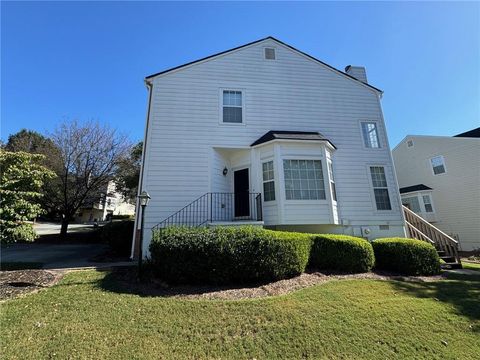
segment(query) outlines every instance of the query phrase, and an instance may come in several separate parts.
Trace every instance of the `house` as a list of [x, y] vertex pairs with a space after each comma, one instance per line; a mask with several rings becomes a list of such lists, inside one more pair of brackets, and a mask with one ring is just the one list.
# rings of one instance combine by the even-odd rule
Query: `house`
[[403, 204], [443, 231], [459, 241], [460, 250], [469, 251], [480, 248], [480, 128], [475, 129], [452, 137], [446, 136], [430, 136], [408, 135], [393, 149], [393, 156]]
[[[149, 95], [140, 185], [140, 191], [147, 190], [152, 198], [145, 212], [144, 251], [147, 255], [152, 229], [173, 225], [202, 226], [252, 224], [280, 230], [350, 234], [370, 239], [389, 236], [406, 236], [399, 193], [380, 102], [383, 92], [367, 82], [365, 67], [347, 66], [344, 73], [272, 37], [268, 37], [254, 42], [146, 77], [145, 81]], [[139, 239], [140, 221], [137, 215], [135, 239]]]
[[81, 223], [85, 223], [97, 221], [106, 221], [113, 215], [129, 215], [133, 216], [135, 213], [135, 205], [131, 203], [119, 192], [116, 189], [115, 181], [110, 181], [103, 191], [98, 192], [85, 201], [85, 205], [78, 210], [75, 216], [75, 221]]

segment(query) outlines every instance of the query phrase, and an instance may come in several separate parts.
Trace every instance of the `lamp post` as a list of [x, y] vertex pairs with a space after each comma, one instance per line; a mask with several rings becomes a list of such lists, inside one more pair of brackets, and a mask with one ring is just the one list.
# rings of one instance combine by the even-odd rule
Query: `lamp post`
[[139, 245], [138, 264], [138, 275], [140, 281], [142, 278], [142, 271], [143, 249], [143, 243], [144, 223], [144, 219], [145, 209], [151, 197], [149, 196], [148, 192], [144, 190], [138, 197], [141, 208], [142, 215], [141, 216], [141, 229]]

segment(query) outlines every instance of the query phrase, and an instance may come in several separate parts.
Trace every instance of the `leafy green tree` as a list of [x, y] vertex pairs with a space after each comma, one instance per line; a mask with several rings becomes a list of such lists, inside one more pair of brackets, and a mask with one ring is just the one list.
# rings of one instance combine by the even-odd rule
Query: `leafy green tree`
[[143, 142], [140, 141], [135, 145], [131, 147], [129, 154], [121, 159], [118, 164], [116, 176], [115, 177], [116, 187], [122, 194], [125, 198], [131, 201], [134, 201], [137, 195], [142, 155], [143, 147]]
[[31, 154], [24, 152], [11, 152], [0, 149], [0, 162], [1, 172], [0, 181], [0, 239], [2, 243], [14, 242], [20, 240], [33, 241], [36, 235], [32, 225], [25, 222], [34, 219], [43, 212], [42, 208], [39, 201], [42, 196], [40, 190], [45, 181], [56, 176], [53, 172], [41, 164], [45, 156], [37, 154]]
[[12, 152], [18, 152], [20, 151], [30, 153], [48, 155], [55, 146], [52, 140], [35, 131], [23, 129], [18, 132], [9, 136], [6, 144], [5, 145], [5, 150]]

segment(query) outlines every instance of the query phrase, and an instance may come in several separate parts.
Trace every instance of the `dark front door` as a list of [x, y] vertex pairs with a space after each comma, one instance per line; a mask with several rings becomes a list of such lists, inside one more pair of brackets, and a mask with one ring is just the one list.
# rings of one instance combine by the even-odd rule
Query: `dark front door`
[[249, 190], [249, 172], [248, 168], [243, 170], [234, 171], [234, 186], [235, 208], [235, 217], [250, 217]]

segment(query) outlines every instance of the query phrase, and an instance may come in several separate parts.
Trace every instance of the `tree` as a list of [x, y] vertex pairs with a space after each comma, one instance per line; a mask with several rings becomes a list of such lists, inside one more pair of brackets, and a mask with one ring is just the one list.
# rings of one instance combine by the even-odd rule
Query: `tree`
[[52, 140], [35, 131], [23, 129], [15, 134], [10, 135], [6, 144], [5, 145], [5, 150], [12, 152], [18, 152], [20, 151], [29, 153], [40, 154], [49, 154], [52, 148], [56, 147], [55, 146]]
[[117, 189], [119, 190], [126, 199], [132, 201], [136, 198], [137, 194], [139, 180], [143, 146], [143, 142], [140, 142], [133, 146], [132, 146], [128, 155], [119, 161], [117, 172], [115, 179]]
[[0, 161], [1, 173], [0, 194], [1, 198], [0, 203], [0, 239], [2, 243], [14, 242], [18, 240], [24, 240], [31, 241], [35, 239], [36, 235], [32, 225], [25, 222], [34, 219], [43, 212], [39, 200], [42, 196], [40, 190], [45, 181], [55, 176], [55, 174], [40, 163], [44, 157], [43, 155], [31, 154], [24, 152], [10, 152], [0, 149]]
[[120, 134], [106, 125], [101, 125], [97, 122], [91, 122], [84, 124], [80, 124], [76, 121], [66, 121], [58, 126], [51, 136], [52, 141], [59, 152], [59, 160], [52, 164], [57, 177], [44, 186], [44, 201], [49, 208], [57, 210], [62, 216], [61, 236], [66, 236], [69, 223], [78, 209], [90, 198], [106, 189], [109, 183], [114, 177], [120, 160], [127, 156], [130, 146], [125, 136]]

